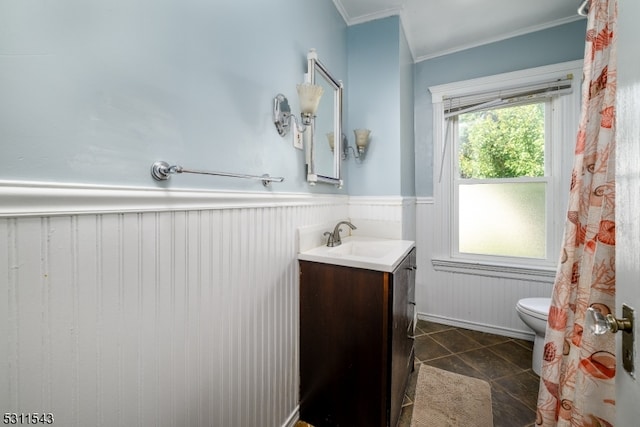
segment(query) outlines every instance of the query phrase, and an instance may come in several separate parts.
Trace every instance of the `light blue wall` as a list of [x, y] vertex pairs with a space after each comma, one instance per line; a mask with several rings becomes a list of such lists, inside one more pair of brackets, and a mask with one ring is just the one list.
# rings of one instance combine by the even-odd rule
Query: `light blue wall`
[[[54, 2], [0, 2], [0, 179], [153, 187], [196, 188], [263, 191], [259, 182], [183, 175], [159, 184], [149, 178], [150, 163], [160, 159], [196, 168], [256, 174], [284, 175], [286, 182], [273, 185], [273, 191], [296, 192], [348, 192], [353, 195], [433, 195], [431, 101], [428, 86], [581, 58], [583, 54], [585, 20], [410, 65], [410, 54], [398, 16], [347, 27], [331, 1], [297, 2], [293, 0], [210, 2], [195, 0], [83, 1], [61, 0]], [[322, 60], [345, 85], [344, 131], [353, 145], [353, 127], [372, 129], [371, 147], [363, 164], [350, 159], [344, 165], [346, 189], [322, 185], [310, 187], [306, 184], [303, 153], [275, 133], [271, 118], [272, 98], [280, 91], [288, 97], [294, 110], [299, 110], [295, 88], [306, 70], [306, 51], [315, 46]]]
[[287, 95], [295, 111], [299, 111], [295, 85], [304, 79], [307, 49], [316, 47], [323, 63], [347, 85], [347, 27], [331, 1], [255, 0], [211, 1], [193, 0], [99, 0], [40, 2], [27, 0], [0, 2], [0, 180], [17, 180], [155, 187], [159, 186], [263, 191], [259, 182], [187, 175], [176, 176], [168, 183], [157, 184], [148, 174], [151, 162], [161, 159], [195, 168], [255, 174], [269, 173], [286, 177], [284, 184], [274, 184], [273, 191], [308, 192], [336, 192], [335, 186], [307, 186], [302, 152], [293, 148], [290, 140], [279, 137], [272, 123], [272, 99], [279, 91]]
[[433, 196], [433, 143], [432, 104], [431, 95], [427, 88], [431, 86], [557, 63], [581, 59], [584, 55], [584, 42], [586, 27], [586, 19], [559, 26], [452, 54], [423, 61], [415, 64], [415, 91], [416, 195], [423, 197]]
[[401, 153], [401, 162], [400, 166], [401, 182], [401, 195], [407, 197], [415, 197], [415, 145], [414, 122], [414, 63], [411, 51], [402, 27], [401, 25], [400, 30], [400, 115], [401, 125], [400, 129]]
[[349, 101], [348, 112], [350, 127], [345, 128], [350, 144], [354, 145], [353, 128], [367, 128], [371, 130], [370, 146], [365, 159], [362, 163], [357, 162], [351, 154], [345, 164], [348, 174], [347, 188], [350, 195], [401, 195], [401, 159], [400, 140], [401, 118], [400, 101], [401, 95], [400, 62], [400, 21], [398, 16], [386, 18], [352, 26], [348, 30], [348, 84], [346, 90]]

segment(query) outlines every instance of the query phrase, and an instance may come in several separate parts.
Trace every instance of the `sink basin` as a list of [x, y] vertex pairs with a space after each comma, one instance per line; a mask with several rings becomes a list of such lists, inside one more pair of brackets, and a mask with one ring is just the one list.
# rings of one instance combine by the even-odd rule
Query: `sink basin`
[[310, 261], [343, 266], [389, 272], [393, 272], [402, 260], [414, 246], [414, 241], [375, 238], [358, 236], [350, 236], [342, 239], [342, 245], [335, 247], [320, 246], [299, 253], [298, 260]]
[[332, 248], [327, 251], [328, 254], [338, 256], [349, 256], [371, 258], [380, 258], [389, 254], [389, 252], [393, 251], [395, 244], [383, 241], [377, 241], [365, 242], [353, 241], [351, 242], [344, 243], [340, 246]]

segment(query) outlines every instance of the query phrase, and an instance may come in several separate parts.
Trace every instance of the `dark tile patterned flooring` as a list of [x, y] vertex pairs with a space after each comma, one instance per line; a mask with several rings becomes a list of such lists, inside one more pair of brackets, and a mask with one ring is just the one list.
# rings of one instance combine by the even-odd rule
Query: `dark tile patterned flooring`
[[[421, 363], [457, 373], [482, 379], [491, 384], [494, 427], [534, 427], [539, 378], [531, 369], [532, 342], [419, 320], [417, 324], [415, 334], [415, 364]], [[410, 427], [417, 372], [417, 368], [411, 376], [400, 421], [398, 427]]]

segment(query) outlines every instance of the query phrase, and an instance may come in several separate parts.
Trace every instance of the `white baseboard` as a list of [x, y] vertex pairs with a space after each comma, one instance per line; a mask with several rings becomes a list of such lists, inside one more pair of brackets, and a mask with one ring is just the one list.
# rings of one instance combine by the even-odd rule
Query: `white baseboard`
[[466, 320], [456, 319], [443, 316], [429, 314], [420, 312], [418, 315], [418, 319], [462, 328], [504, 336], [530, 341], [534, 341], [535, 333], [524, 331], [490, 325], [474, 323]]

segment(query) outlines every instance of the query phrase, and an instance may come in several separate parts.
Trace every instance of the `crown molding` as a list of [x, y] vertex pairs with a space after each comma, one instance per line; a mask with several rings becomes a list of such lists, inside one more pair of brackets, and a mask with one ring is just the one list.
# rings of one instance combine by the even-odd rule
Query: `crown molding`
[[363, 15], [355, 17], [351, 17], [348, 13], [344, 7], [341, 0], [333, 0], [334, 5], [348, 26], [354, 25], [366, 22], [384, 18], [391, 16], [400, 15], [404, 9], [403, 6], [399, 6], [391, 7], [386, 9]]

